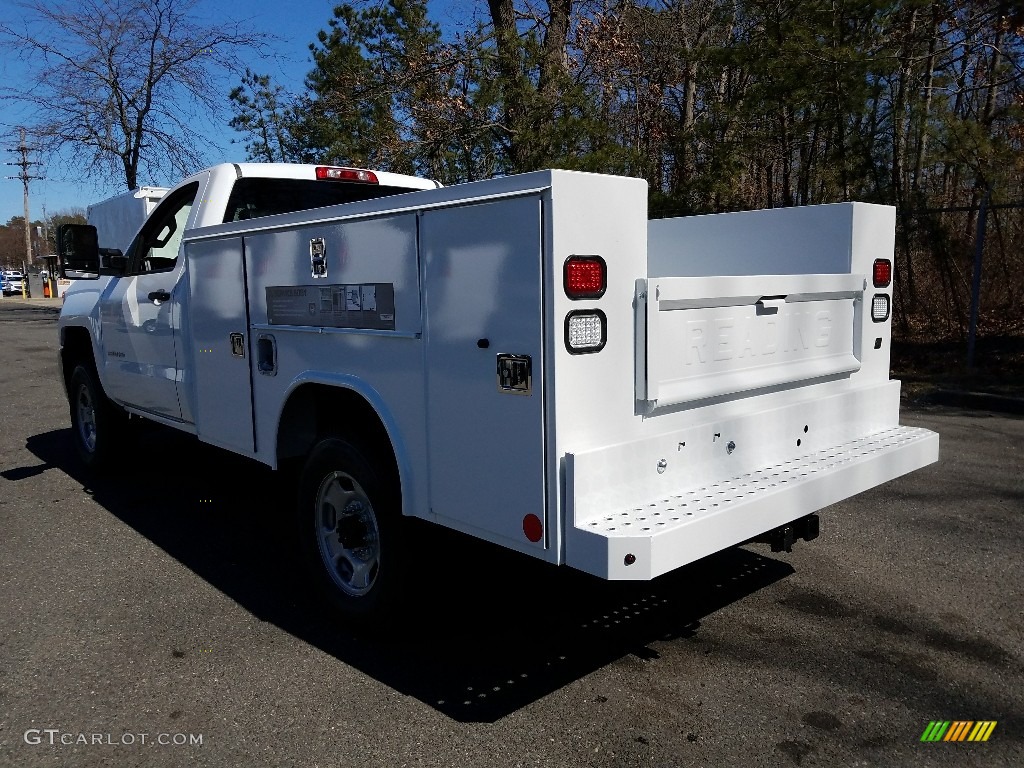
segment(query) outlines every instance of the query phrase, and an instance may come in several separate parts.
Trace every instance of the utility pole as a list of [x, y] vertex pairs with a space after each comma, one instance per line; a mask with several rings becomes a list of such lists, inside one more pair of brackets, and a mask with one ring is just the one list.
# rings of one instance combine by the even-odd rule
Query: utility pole
[[38, 175], [30, 175], [29, 168], [40, 163], [29, 160], [29, 152], [35, 149], [26, 145], [26, 134], [25, 129], [21, 127], [19, 147], [8, 150], [20, 154], [20, 159], [15, 162], [7, 162], [6, 164], [20, 167], [20, 173], [16, 176], [8, 176], [9, 179], [20, 179], [23, 184], [24, 196], [24, 226], [26, 257], [26, 263], [23, 268], [24, 279], [23, 283], [27, 283], [28, 277], [28, 269], [32, 263], [32, 255], [29, 204], [29, 181], [44, 178]]
[[42, 206], [43, 234], [43, 244], [42, 249], [45, 252], [41, 254], [44, 258], [51, 256], [48, 237], [48, 222], [45, 202]]

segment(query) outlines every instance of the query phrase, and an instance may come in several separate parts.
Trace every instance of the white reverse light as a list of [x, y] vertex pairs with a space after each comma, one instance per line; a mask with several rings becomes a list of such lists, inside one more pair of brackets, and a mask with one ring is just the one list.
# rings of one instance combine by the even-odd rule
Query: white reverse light
[[873, 322], [882, 322], [888, 319], [889, 315], [890, 307], [889, 297], [884, 294], [877, 294], [873, 297], [871, 314]]
[[596, 352], [603, 348], [606, 342], [606, 318], [603, 312], [596, 310], [570, 312], [567, 316], [565, 323], [565, 340], [568, 351], [573, 354]]

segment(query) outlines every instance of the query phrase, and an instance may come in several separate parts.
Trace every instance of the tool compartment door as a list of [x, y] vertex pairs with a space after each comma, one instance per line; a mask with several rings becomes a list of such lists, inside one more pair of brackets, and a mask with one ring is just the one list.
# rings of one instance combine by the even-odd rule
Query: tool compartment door
[[188, 262], [193, 384], [197, 433], [202, 440], [247, 456], [255, 455], [252, 412], [251, 351], [245, 300], [245, 275], [242, 237], [188, 243], [185, 248]]
[[526, 197], [426, 212], [421, 219], [421, 243], [425, 274], [427, 421], [430, 475], [429, 486], [431, 514], [459, 529], [521, 549], [546, 546], [547, 535], [532, 543], [524, 534], [524, 516], [532, 514], [545, 521], [545, 492], [542, 247], [540, 198]]

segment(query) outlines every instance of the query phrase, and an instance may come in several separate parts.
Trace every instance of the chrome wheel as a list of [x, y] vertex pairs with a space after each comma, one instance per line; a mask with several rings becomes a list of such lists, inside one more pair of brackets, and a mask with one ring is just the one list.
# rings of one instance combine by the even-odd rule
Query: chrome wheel
[[320, 482], [315, 501], [317, 540], [321, 557], [333, 582], [346, 594], [353, 597], [360, 597], [371, 591], [377, 578], [380, 559], [380, 533], [376, 515], [365, 491], [348, 473], [334, 470]]
[[90, 388], [83, 382], [78, 388], [76, 396], [77, 424], [78, 434], [82, 447], [91, 454], [96, 451], [96, 413], [95, 406]]

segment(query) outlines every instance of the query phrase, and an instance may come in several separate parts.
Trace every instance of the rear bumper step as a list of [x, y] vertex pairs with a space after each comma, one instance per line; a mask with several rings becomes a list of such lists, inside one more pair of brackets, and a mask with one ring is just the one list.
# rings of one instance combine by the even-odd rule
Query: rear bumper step
[[566, 532], [566, 564], [609, 580], [643, 580], [652, 578], [726, 548], [751, 540], [842, 500], [938, 460], [938, 435], [925, 429], [897, 426], [740, 475], [653, 499], [575, 522]]

